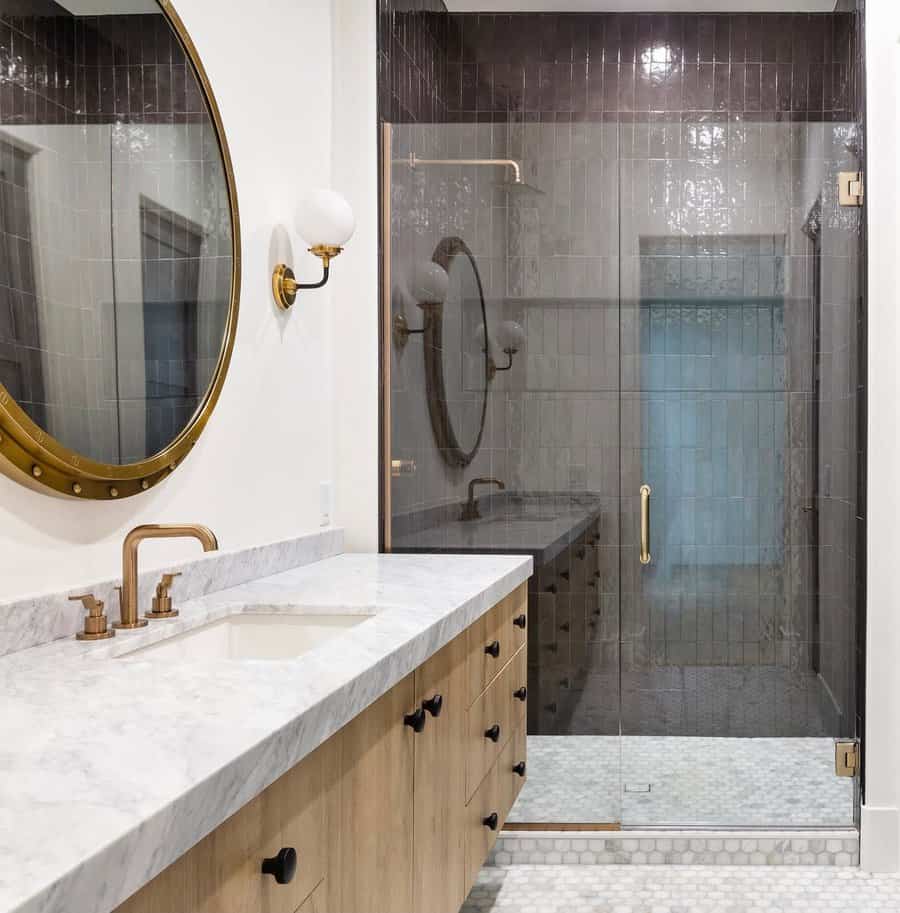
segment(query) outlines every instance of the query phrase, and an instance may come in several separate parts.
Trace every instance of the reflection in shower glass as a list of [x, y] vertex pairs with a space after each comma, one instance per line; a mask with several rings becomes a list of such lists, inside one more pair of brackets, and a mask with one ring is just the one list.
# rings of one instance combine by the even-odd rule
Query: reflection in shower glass
[[[836, 827], [854, 823], [858, 784], [835, 776], [833, 739], [858, 736], [862, 543], [864, 528], [864, 385], [861, 213], [837, 205], [837, 173], [860, 170], [862, 151], [861, 14], [441, 15], [400, 10], [383, 0], [381, 117], [392, 124], [393, 158], [511, 158], [541, 194], [508, 194], [475, 168], [391, 168], [390, 308], [402, 308], [404, 263], [437, 229], [466, 238], [485, 281], [489, 335], [506, 319], [523, 325], [526, 338], [510, 369], [491, 381], [485, 439], [469, 471], [449, 470], [438, 458], [424, 409], [420, 354], [411, 347], [391, 355], [392, 458], [414, 458], [418, 472], [391, 479], [392, 542], [396, 549], [529, 553], [536, 564], [529, 590], [528, 780], [510, 816], [511, 823], [549, 825]], [[507, 491], [482, 498], [482, 521], [459, 520], [468, 481], [477, 475], [500, 478]], [[650, 564], [639, 563], [641, 485], [650, 485]]]

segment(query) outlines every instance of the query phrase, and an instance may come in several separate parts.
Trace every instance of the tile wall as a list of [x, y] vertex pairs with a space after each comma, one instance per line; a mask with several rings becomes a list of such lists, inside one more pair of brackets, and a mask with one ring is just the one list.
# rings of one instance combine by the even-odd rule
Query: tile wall
[[[617, 731], [616, 676], [621, 648], [626, 725], [633, 733], [737, 735], [807, 735], [853, 731], [856, 563], [859, 384], [859, 213], [837, 208], [834, 177], [859, 162], [859, 76], [852, 64], [858, 27], [855, 11], [831, 15], [449, 15], [438, 78], [424, 82], [418, 103], [391, 112], [430, 134], [441, 156], [513, 157], [540, 194], [512, 194], [496, 186], [497, 177], [458, 168], [452, 179], [472, 189], [477, 207], [450, 206], [443, 218], [472, 240], [488, 291], [488, 330], [511, 317], [525, 326], [527, 341], [511, 370], [491, 388], [492, 424], [477, 473], [500, 475], [516, 490], [597, 492], [622, 527], [606, 545], [581, 644], [564, 670], [558, 653], [543, 691], [577, 687], [578, 693], [545, 702], [558, 708], [597, 708], [581, 717], [593, 732]], [[651, 470], [658, 476], [657, 545], [662, 551], [652, 579], [635, 566], [637, 501], [629, 496]], [[408, 375], [394, 397], [394, 432], [427, 465], [431, 430], [417, 412], [418, 382]], [[729, 689], [758, 696], [758, 706], [736, 719], [696, 713], [719, 669], [731, 675]], [[406, 485], [405, 510], [459, 498], [461, 489], [427, 474]], [[393, 238], [401, 246], [427, 222], [420, 198], [406, 208], [394, 206]], [[573, 563], [569, 552], [544, 571], [538, 587], [544, 602], [561, 598], [546, 591]], [[425, 198], [447, 201], [447, 176], [418, 176]], [[542, 712], [539, 732], [569, 731], [576, 716], [560, 709], [556, 720]], [[424, 101], [446, 90], [446, 110]]]

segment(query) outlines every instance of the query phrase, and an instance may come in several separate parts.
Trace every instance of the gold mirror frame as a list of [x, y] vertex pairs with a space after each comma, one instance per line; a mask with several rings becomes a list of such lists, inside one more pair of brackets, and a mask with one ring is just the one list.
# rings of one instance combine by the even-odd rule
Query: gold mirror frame
[[184, 25], [169, 0], [156, 0], [187, 54], [200, 87], [216, 132], [219, 150], [223, 160], [231, 213], [232, 247], [232, 283], [229, 312], [218, 363], [203, 400], [189, 423], [165, 449], [145, 460], [123, 465], [101, 463], [83, 456], [67, 448], [32, 421], [2, 384], [0, 384], [0, 469], [16, 480], [46, 493], [53, 493], [79, 499], [111, 500], [129, 497], [150, 489], [171, 474], [199, 439], [217, 403], [229, 367], [235, 340], [239, 308], [241, 273], [240, 222], [234, 172], [220, 112], [210, 82], [194, 45]]
[[[490, 376], [489, 371], [490, 363], [489, 346], [486, 341], [484, 349], [484, 379], [479, 430], [472, 448], [466, 451], [460, 443], [448, 408], [443, 366], [443, 317], [444, 303], [436, 304], [422, 303], [420, 307], [424, 317], [424, 351], [426, 394], [429, 415], [437, 448], [446, 464], [453, 467], [464, 468], [470, 464], [479, 450], [484, 434]], [[469, 265], [475, 278], [480, 303], [482, 326], [487, 327], [485, 300], [482, 282], [474, 255], [462, 238], [448, 237], [441, 240], [434, 252], [432, 261], [441, 266], [448, 275], [455, 257], [463, 257]]]

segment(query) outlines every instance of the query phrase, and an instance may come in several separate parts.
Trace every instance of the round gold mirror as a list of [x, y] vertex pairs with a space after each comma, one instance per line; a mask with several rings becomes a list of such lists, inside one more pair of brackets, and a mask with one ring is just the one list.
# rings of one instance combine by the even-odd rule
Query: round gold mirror
[[119, 499], [146, 491], [170, 474], [195, 444], [216, 405], [230, 361], [238, 315], [240, 247], [238, 212], [231, 162], [217, 106], [193, 44], [168, 0], [106, 0], [101, 4], [72, 0], [13, 0], [0, 8], [0, 467], [18, 479], [45, 490], [80, 498]]
[[431, 258], [446, 274], [446, 290], [441, 302], [419, 302], [424, 318], [424, 353], [427, 403], [435, 441], [442, 457], [449, 466], [465, 467], [473, 460], [480, 446], [484, 430], [488, 394], [489, 348], [485, 333], [487, 323], [484, 294], [480, 275], [472, 252], [460, 237], [442, 239]]

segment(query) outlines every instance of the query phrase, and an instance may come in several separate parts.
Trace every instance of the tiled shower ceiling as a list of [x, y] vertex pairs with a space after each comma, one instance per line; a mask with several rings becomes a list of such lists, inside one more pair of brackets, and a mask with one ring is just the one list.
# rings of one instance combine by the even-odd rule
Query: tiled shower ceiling
[[450, 12], [688, 12], [725, 12], [730, 13], [753, 12], [832, 12], [837, 6], [836, 0], [445, 0]]

